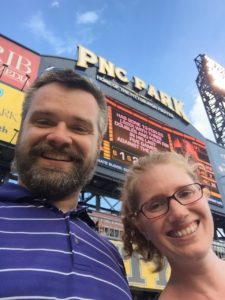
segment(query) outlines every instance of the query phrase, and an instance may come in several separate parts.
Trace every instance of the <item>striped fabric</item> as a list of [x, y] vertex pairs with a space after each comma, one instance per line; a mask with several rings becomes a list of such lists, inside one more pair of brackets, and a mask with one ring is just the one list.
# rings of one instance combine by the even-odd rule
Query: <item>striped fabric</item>
[[113, 299], [120, 300], [132, 299], [126, 279], [122, 260], [116, 248], [108, 240], [101, 236], [89, 226], [92, 222], [83, 209], [65, 214], [54, 207], [41, 201], [33, 199], [31, 195], [26, 189], [11, 183], [7, 183], [0, 188], [0, 299], [78, 299], [87, 300], [96, 299], [109, 300]]

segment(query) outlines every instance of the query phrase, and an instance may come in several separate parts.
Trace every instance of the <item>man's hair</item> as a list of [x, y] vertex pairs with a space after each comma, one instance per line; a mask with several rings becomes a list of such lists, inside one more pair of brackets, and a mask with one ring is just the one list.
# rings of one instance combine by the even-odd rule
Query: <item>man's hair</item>
[[162, 270], [165, 263], [165, 260], [161, 252], [154, 246], [152, 242], [146, 239], [140, 232], [135, 225], [135, 218], [134, 213], [138, 210], [139, 204], [139, 195], [137, 181], [140, 175], [147, 170], [151, 170], [152, 167], [162, 164], [173, 164], [181, 168], [192, 178], [194, 182], [200, 182], [200, 168], [202, 167], [199, 163], [195, 162], [188, 157], [186, 157], [173, 151], [171, 152], [154, 151], [142, 157], [132, 165], [126, 174], [125, 181], [121, 192], [122, 208], [121, 214], [124, 227], [124, 232], [122, 237], [124, 244], [125, 256], [130, 257], [134, 251], [139, 253], [145, 261], [152, 261], [155, 265], [155, 271], [159, 271]]
[[30, 107], [32, 103], [32, 100], [36, 91], [43, 86], [52, 83], [58, 83], [65, 87], [69, 89], [80, 89], [85, 91], [93, 95], [99, 107], [100, 111], [100, 116], [98, 124], [98, 129], [100, 137], [103, 136], [107, 128], [107, 107], [104, 95], [98, 87], [88, 79], [83, 77], [71, 69], [63, 69], [51, 68], [53, 69], [46, 70], [41, 76], [36, 79], [26, 92], [22, 108], [22, 113], [21, 128], [23, 124]]

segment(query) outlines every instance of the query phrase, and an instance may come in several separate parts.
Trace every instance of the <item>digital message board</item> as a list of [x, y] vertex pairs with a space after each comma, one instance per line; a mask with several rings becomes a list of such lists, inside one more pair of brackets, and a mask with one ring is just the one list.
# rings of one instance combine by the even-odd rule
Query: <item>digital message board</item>
[[106, 167], [118, 172], [125, 172], [128, 166], [139, 157], [145, 155], [151, 151], [156, 149], [169, 151], [174, 150], [179, 153], [189, 155], [194, 159], [202, 164], [201, 176], [205, 184], [209, 187], [211, 192], [210, 203], [222, 207], [223, 205], [218, 189], [214, 174], [207, 153], [205, 144], [201, 141], [191, 136], [160, 122], [129, 107], [122, 104], [114, 99], [107, 97], [109, 122], [108, 129], [103, 141], [100, 157], [98, 161], [99, 165]]

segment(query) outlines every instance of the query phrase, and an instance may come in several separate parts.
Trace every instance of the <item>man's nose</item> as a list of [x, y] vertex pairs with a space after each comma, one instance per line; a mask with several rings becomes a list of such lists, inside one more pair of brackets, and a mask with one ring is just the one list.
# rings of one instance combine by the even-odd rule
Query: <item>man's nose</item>
[[49, 132], [46, 138], [47, 140], [47, 141], [54, 145], [58, 146], [67, 145], [71, 145], [72, 143], [72, 138], [68, 129], [65, 123], [63, 122], [59, 123], [55, 126], [56, 127], [51, 128], [50, 134]]

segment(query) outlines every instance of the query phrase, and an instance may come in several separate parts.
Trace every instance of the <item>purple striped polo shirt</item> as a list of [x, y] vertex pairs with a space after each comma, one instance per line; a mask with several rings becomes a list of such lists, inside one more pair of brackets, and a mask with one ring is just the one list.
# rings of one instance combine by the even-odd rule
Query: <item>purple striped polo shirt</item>
[[132, 299], [126, 278], [123, 262], [115, 246], [102, 236], [97, 233], [90, 225], [94, 225], [83, 208], [67, 213], [63, 213], [53, 206], [34, 198], [28, 190], [16, 184], [8, 183], [0, 187], [0, 299], [52, 299], [115, 300], [125, 300]]

